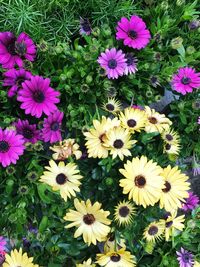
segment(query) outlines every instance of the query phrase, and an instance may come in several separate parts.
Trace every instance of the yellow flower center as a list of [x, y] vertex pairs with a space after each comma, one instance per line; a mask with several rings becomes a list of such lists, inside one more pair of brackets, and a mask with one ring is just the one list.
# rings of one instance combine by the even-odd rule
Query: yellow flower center
[[85, 224], [90, 225], [94, 223], [95, 222], [95, 218], [93, 214], [87, 214], [83, 216], [83, 220]]
[[116, 139], [113, 144], [114, 148], [119, 149], [121, 149], [122, 148], [124, 144], [122, 140], [118, 139]]
[[149, 117], [148, 119], [150, 123], [155, 124], [157, 124], [158, 121], [157, 120], [155, 117]]
[[130, 119], [127, 121], [127, 125], [131, 128], [136, 126], [136, 121], [134, 119]]
[[136, 186], [140, 188], [143, 188], [145, 186], [146, 182], [146, 180], [144, 176], [140, 175], [139, 175], [135, 177], [135, 181], [134, 181]]
[[57, 175], [56, 178], [56, 182], [60, 185], [61, 185], [65, 184], [68, 180], [66, 175], [62, 173], [61, 173]]

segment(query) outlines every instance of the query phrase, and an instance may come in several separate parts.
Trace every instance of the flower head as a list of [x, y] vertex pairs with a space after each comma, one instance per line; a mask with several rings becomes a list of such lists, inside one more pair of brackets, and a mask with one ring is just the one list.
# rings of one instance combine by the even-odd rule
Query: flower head
[[143, 234], [143, 235], [147, 242], [151, 242], [155, 243], [156, 240], [160, 240], [163, 236], [165, 227], [164, 222], [164, 221], [160, 220], [162, 221], [157, 222], [153, 222], [148, 225], [145, 230]]
[[131, 53], [127, 53], [125, 54], [126, 62], [126, 66], [124, 70], [124, 74], [127, 75], [133, 73], [135, 73], [137, 70], [137, 61], [138, 61], [136, 57], [133, 57], [135, 56]]
[[95, 267], [96, 265], [97, 264], [92, 264], [92, 259], [91, 258], [86, 261], [82, 261], [84, 262], [81, 264], [76, 264], [76, 267]]
[[120, 111], [121, 109], [121, 105], [120, 101], [119, 101], [114, 98], [108, 98], [108, 101], [107, 102], [103, 104], [103, 109], [106, 110], [106, 111], [114, 114]]
[[185, 203], [183, 203], [183, 204], [181, 208], [181, 209], [185, 211], [189, 211], [194, 209], [198, 206], [200, 201], [198, 196], [194, 194], [192, 193], [194, 192], [189, 192], [189, 197], [187, 198]]
[[177, 210], [173, 210], [175, 211], [171, 211], [171, 212], [167, 218], [165, 222], [165, 238], [167, 242], [171, 236], [174, 236], [175, 232], [178, 231], [182, 231], [184, 227], [185, 215], [183, 215], [176, 217], [177, 215]]
[[86, 18], [80, 18], [80, 34], [83, 35], [83, 34], [90, 35], [92, 31], [91, 25], [88, 19]]
[[14, 123], [14, 125], [16, 128], [16, 132], [21, 135], [22, 135], [25, 141], [25, 142], [29, 142], [34, 144], [35, 143], [40, 139], [40, 131], [36, 129], [36, 124], [29, 124], [28, 120], [24, 120], [18, 119], [18, 121]]
[[192, 267], [194, 263], [194, 257], [192, 253], [186, 250], [185, 250], [181, 247], [180, 251], [177, 251], [176, 253], [178, 257], [177, 258], [178, 262], [179, 260], [179, 266], [182, 267]]
[[130, 224], [133, 218], [133, 216], [135, 213], [135, 208], [129, 201], [125, 201], [125, 200], [121, 202], [118, 202], [120, 203], [116, 206], [115, 207], [115, 212], [114, 217], [116, 222], [117, 221], [119, 224], [120, 225], [126, 225]]

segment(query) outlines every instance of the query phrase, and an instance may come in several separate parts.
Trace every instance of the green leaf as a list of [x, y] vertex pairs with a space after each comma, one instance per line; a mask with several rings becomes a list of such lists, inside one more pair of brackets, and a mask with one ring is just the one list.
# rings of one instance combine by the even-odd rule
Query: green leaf
[[39, 225], [39, 232], [42, 233], [45, 231], [48, 225], [48, 223], [49, 221], [47, 216], [43, 216], [43, 217]]
[[49, 190], [47, 185], [43, 184], [38, 184], [40, 185], [37, 185], [38, 194], [39, 194], [41, 200], [46, 203], [49, 204], [53, 201], [52, 200], [51, 197], [47, 195], [48, 190]]

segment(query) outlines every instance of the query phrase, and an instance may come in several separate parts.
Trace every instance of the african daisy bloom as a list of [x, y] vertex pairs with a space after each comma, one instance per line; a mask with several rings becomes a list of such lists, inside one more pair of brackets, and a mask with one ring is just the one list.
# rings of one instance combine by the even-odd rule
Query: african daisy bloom
[[157, 222], [156, 221], [151, 223], [146, 227], [144, 232], [143, 234], [144, 240], [145, 238], [147, 242], [151, 242], [155, 243], [157, 240], [161, 240], [163, 236], [165, 228], [164, 220], [161, 220]]
[[185, 211], [191, 211], [195, 209], [199, 204], [200, 201], [198, 196], [194, 194], [192, 193], [194, 192], [189, 192], [189, 196], [185, 201], [185, 203], [183, 203], [181, 209]]
[[97, 264], [92, 264], [92, 262], [91, 258], [89, 259], [86, 261], [85, 261], [81, 264], [76, 264], [76, 267], [95, 267], [96, 265]]
[[80, 34], [82, 35], [87, 34], [85, 35], [90, 35], [92, 31], [90, 23], [88, 19], [86, 18], [80, 18]]
[[178, 143], [179, 145], [180, 141], [180, 137], [179, 134], [175, 131], [172, 129], [170, 128], [162, 132], [161, 136], [164, 142], [170, 144], [174, 144]]
[[136, 57], [134, 57], [132, 53], [126, 53], [125, 56], [126, 62], [126, 66], [124, 70], [124, 74], [126, 75], [134, 73], [137, 71], [137, 61], [138, 61]]
[[184, 95], [193, 91], [193, 89], [196, 89], [200, 87], [200, 73], [197, 73], [194, 69], [189, 67], [184, 67], [186, 68], [181, 68], [178, 70], [178, 74], [173, 75], [171, 85], [172, 83], [172, 89]]
[[177, 216], [177, 212], [176, 210], [172, 212], [171, 213], [167, 218], [165, 222], [165, 240], [168, 241], [169, 241], [170, 237], [175, 235], [175, 232], [180, 231], [182, 231], [184, 228], [185, 215], [183, 215], [176, 217]]
[[16, 162], [23, 153], [25, 148], [24, 144], [24, 140], [22, 135], [18, 135], [15, 130], [7, 130], [9, 129], [2, 130], [0, 127], [0, 162], [4, 168], [10, 165], [11, 163], [16, 164]]
[[106, 111], [114, 114], [120, 111], [121, 109], [121, 105], [120, 101], [119, 101], [114, 98], [108, 98], [107, 102], [103, 104], [103, 109], [106, 110]]
[[122, 50], [116, 50], [116, 48], [111, 48], [113, 49], [106, 49], [106, 51], [102, 53], [101, 54], [97, 60], [101, 67], [105, 69], [106, 71], [106, 75], [107, 75], [109, 79], [116, 79], [120, 76], [123, 76], [125, 67], [126, 67], [126, 61], [125, 54], [123, 54]]
[[118, 23], [116, 37], [117, 40], [124, 40], [123, 42], [125, 46], [128, 46], [139, 50], [143, 48], [149, 43], [151, 36], [149, 31], [146, 27], [146, 26], [145, 22], [138, 16], [135, 15], [131, 16], [130, 21], [127, 18], [123, 17], [121, 19]]
[[9, 87], [8, 93], [8, 97], [12, 97], [18, 93], [19, 89], [23, 88], [22, 87], [22, 83], [26, 80], [31, 80], [29, 79], [33, 76], [32, 75], [29, 71], [27, 71], [22, 68], [18, 70], [14, 69], [10, 69], [3, 74], [4, 77], [3, 86], [5, 86]]
[[20, 105], [21, 109], [25, 109], [25, 114], [32, 114], [30, 115], [37, 117], [35, 118], [40, 118], [44, 112], [47, 116], [51, 113], [57, 110], [57, 108], [55, 104], [59, 103], [59, 101], [58, 97], [60, 93], [49, 86], [50, 84], [50, 79], [46, 78], [45, 80], [43, 77], [37, 76], [32, 76], [30, 81], [26, 81], [22, 84], [22, 88], [23, 89], [19, 90], [17, 100], [23, 103]]
[[6, 243], [7, 243], [5, 238], [2, 236], [0, 236], [0, 251], [4, 251], [6, 248]]
[[157, 163], [147, 159], [145, 156], [141, 156], [141, 158], [137, 157], [132, 159], [132, 161], [128, 161], [124, 165], [124, 169], [119, 169], [120, 173], [126, 178], [120, 180], [120, 186], [123, 187], [123, 194], [129, 194], [128, 198], [133, 200], [137, 205], [141, 205], [145, 208], [150, 205], [153, 206], [160, 198], [162, 190], [164, 187], [164, 180], [161, 175], [162, 171], [161, 167], [157, 165]]
[[170, 126], [173, 123], [163, 114], [161, 114], [159, 113], [147, 106], [145, 106], [145, 111], [148, 120], [146, 125], [145, 130], [147, 133], [156, 132], [162, 133], [164, 131], [168, 130]]
[[131, 223], [133, 218], [133, 216], [135, 213], [135, 208], [129, 201], [125, 201], [120, 202], [119, 203], [116, 207], [115, 205], [115, 210], [114, 217], [115, 221], [117, 221], [119, 225], [127, 225]]
[[76, 238], [82, 235], [83, 235], [83, 241], [89, 245], [92, 243], [92, 244], [96, 245], [97, 241], [101, 242], [105, 240], [107, 235], [110, 231], [110, 227], [108, 226], [111, 222], [107, 217], [110, 213], [109, 211], [105, 211], [100, 207], [103, 205], [96, 201], [93, 205], [89, 199], [85, 202], [86, 201], [80, 201], [77, 199], [74, 200], [74, 205], [76, 209], [76, 211], [70, 209], [69, 211], [64, 218], [64, 220], [73, 222], [64, 227], [66, 228], [70, 228], [74, 226], [78, 228], [75, 232], [74, 237]]
[[22, 248], [21, 247], [19, 251], [15, 249], [11, 251], [10, 255], [8, 254], [5, 255], [5, 261], [2, 266], [5, 267], [39, 267], [39, 265], [33, 263], [33, 257], [28, 257], [27, 254], [22, 252]]
[[190, 267], [194, 266], [194, 257], [192, 253], [186, 250], [181, 247], [180, 251], [177, 251], [176, 253], [178, 257], [177, 258], [180, 267]]
[[136, 266], [135, 259], [135, 258], [130, 252], [125, 250], [125, 248], [121, 248], [120, 250], [115, 251], [114, 249], [104, 254], [97, 254], [97, 259], [96, 264], [97, 262], [100, 266], [109, 267], [132, 267]]
[[16, 38], [13, 33], [9, 32], [0, 32], [0, 64], [2, 64], [2, 67], [7, 69], [14, 68], [15, 65], [18, 65], [20, 68], [23, 67], [23, 59], [26, 59], [33, 62], [36, 55], [36, 47], [32, 40], [26, 33], [22, 33]]
[[164, 178], [165, 184], [165, 188], [162, 189], [162, 191], [160, 199], [160, 208], [164, 208], [166, 211], [170, 211], [174, 209], [177, 209], [182, 207], [182, 202], [185, 202], [185, 197], [186, 199], [189, 195], [187, 191], [190, 189], [190, 184], [188, 181], [189, 177], [184, 174], [179, 170], [177, 166], [172, 168], [169, 164], [167, 167], [163, 169], [163, 171], [160, 175]]
[[40, 139], [40, 131], [36, 129], [36, 124], [29, 124], [29, 122], [28, 120], [24, 120], [18, 119], [18, 121], [13, 124], [15, 126], [17, 134], [19, 134], [23, 136], [25, 142], [29, 142], [34, 144], [35, 143]]
[[66, 164], [62, 161], [59, 162], [58, 165], [52, 160], [50, 160], [49, 163], [50, 166], [46, 166], [45, 169], [49, 171], [44, 171], [43, 175], [40, 177], [40, 181], [47, 184], [51, 186], [54, 191], [60, 191], [60, 194], [62, 198], [67, 202], [67, 198], [75, 197], [76, 196], [76, 192], [80, 192], [79, 186], [81, 184], [79, 180], [83, 178], [78, 169], [76, 164], [72, 163], [68, 163]]
[[165, 144], [163, 150], [163, 152], [169, 154], [178, 155], [180, 151], [180, 145], [177, 141], [175, 144], [175, 142], [170, 144], [169, 143]]

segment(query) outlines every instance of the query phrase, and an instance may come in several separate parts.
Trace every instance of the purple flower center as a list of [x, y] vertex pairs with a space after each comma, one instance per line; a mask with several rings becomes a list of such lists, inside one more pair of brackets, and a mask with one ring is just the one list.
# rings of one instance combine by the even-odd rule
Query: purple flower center
[[16, 53], [20, 55], [20, 56], [24, 56], [26, 53], [26, 45], [23, 41], [22, 43], [16, 43], [15, 46]]
[[139, 175], [137, 176], [136, 176], [134, 181], [136, 186], [140, 188], [143, 188], [145, 186], [146, 182], [146, 180], [144, 176], [140, 175]]
[[187, 85], [191, 83], [191, 79], [187, 77], [183, 77], [181, 80], [181, 83], [185, 85]]
[[60, 185], [61, 185], [65, 184], [67, 180], [68, 180], [66, 175], [62, 173], [61, 173], [57, 175], [56, 178], [56, 182]]
[[95, 218], [93, 214], [87, 214], [83, 216], [83, 220], [85, 224], [90, 225], [94, 223], [95, 222]]
[[115, 262], [119, 262], [121, 258], [122, 257], [118, 254], [114, 254], [110, 257], [111, 261]]
[[131, 128], [136, 126], [136, 121], [134, 119], [130, 119], [127, 121], [127, 125]]
[[129, 215], [130, 211], [128, 207], [127, 206], [123, 206], [119, 209], [119, 213], [121, 217], [127, 217]]
[[134, 62], [135, 64], [136, 59], [134, 57], [131, 53], [127, 53], [125, 56], [126, 60], [127, 59], [126, 63], [128, 67], [129, 66], [133, 65]]
[[3, 140], [1, 141], [0, 142], [0, 153], [5, 153], [9, 150], [10, 146], [8, 142]]
[[24, 128], [23, 131], [23, 136], [27, 139], [32, 139], [34, 135], [33, 131], [29, 128]]
[[156, 235], [158, 232], [158, 227], [154, 225], [150, 227], [148, 231], [148, 234], [152, 236]]
[[17, 39], [14, 38], [10, 40], [7, 46], [7, 50], [9, 53], [10, 54], [14, 56], [15, 54], [16, 56], [15, 44], [15, 40]]
[[128, 32], [128, 36], [132, 39], [136, 39], [137, 35], [137, 32], [133, 30], [131, 30]]
[[166, 224], [166, 228], [168, 228], [172, 226], [173, 222], [174, 221], [168, 221], [170, 222], [166, 222], [165, 226]]
[[54, 122], [50, 125], [52, 126], [50, 127], [52, 131], [57, 131], [59, 128], [59, 123], [58, 122]]
[[40, 90], [36, 90], [38, 91], [33, 92], [33, 100], [34, 98], [35, 102], [40, 103], [44, 102], [45, 98], [45, 97], [44, 93]]
[[88, 20], [86, 19], [85, 18], [83, 22], [81, 22], [82, 31], [83, 30], [85, 32], [90, 32], [91, 30], [91, 28]]
[[117, 149], [118, 149], [122, 148], [124, 144], [122, 140], [118, 139], [116, 139], [113, 144], [113, 146]]
[[182, 255], [182, 259], [184, 263], [190, 263], [191, 258], [189, 253], [186, 253]]
[[117, 61], [114, 59], [110, 59], [108, 62], [108, 67], [111, 69], [115, 69], [117, 66]]
[[18, 87], [21, 87], [22, 82], [26, 81], [25, 80], [24, 76], [19, 76], [18, 78], [17, 76], [16, 83]]

